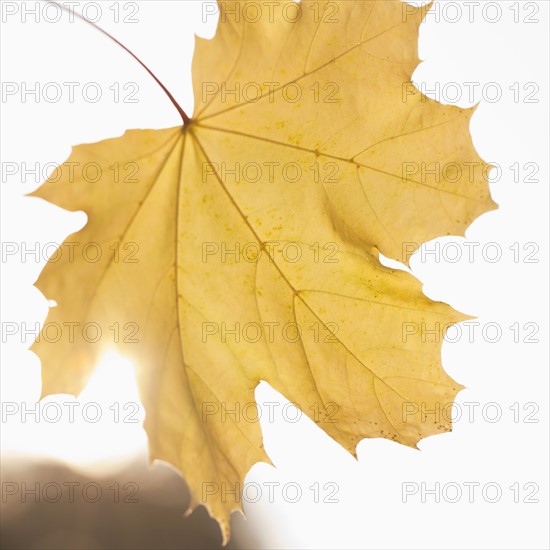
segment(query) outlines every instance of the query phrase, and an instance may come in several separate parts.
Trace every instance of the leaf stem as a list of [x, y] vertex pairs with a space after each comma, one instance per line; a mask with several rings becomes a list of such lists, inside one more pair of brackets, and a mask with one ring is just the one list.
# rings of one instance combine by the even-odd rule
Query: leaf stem
[[[89, 24], [109, 38], [133, 57], [149, 74], [157, 83], [168, 97], [182, 118], [184, 125], [190, 124], [191, 120], [170, 92], [152, 71], [129, 49], [117, 39], [95, 23], [87, 19], [87, 18], [73, 10], [72, 13], [79, 19]], [[48, 0], [49, 1], [65, 11], [70, 12], [70, 10], [65, 6], [54, 1]]]

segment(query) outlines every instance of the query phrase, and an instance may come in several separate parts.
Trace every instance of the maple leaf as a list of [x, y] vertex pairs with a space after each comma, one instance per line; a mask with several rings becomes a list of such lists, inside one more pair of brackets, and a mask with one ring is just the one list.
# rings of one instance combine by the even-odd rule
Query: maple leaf
[[[75, 147], [68, 162], [34, 194], [69, 210], [85, 210], [89, 222], [78, 234], [78, 243], [99, 243], [104, 253], [94, 262], [65, 253], [45, 267], [36, 286], [59, 305], [49, 311], [48, 322], [139, 328], [139, 338], [121, 338], [117, 348], [135, 360], [151, 457], [169, 462], [181, 471], [195, 496], [191, 508], [202, 502], [220, 523], [227, 541], [230, 515], [241, 503], [204, 492], [205, 483], [234, 490], [254, 463], [269, 460], [263, 449], [259, 424], [222, 411], [240, 410], [254, 402], [254, 388], [264, 380], [294, 403], [351, 453], [364, 437], [383, 437], [414, 447], [421, 438], [451, 429], [451, 423], [422, 413], [451, 403], [461, 388], [441, 367], [441, 341], [447, 327], [467, 317], [423, 295], [420, 282], [404, 271], [383, 267], [378, 252], [401, 261], [403, 252], [437, 236], [463, 233], [474, 218], [494, 208], [484, 176], [487, 166], [474, 150], [468, 129], [473, 110], [441, 105], [418, 92], [409, 80], [417, 64], [418, 29], [425, 11], [394, 1], [333, 1], [302, 0], [301, 4], [274, 3], [253, 19], [243, 14], [244, 2], [219, 2], [220, 24], [214, 40], [197, 39], [193, 71], [196, 112], [179, 127], [162, 130], [132, 130], [117, 138]], [[43, 394], [81, 392], [105, 346], [77, 330], [71, 338], [56, 342], [42, 338], [32, 346], [43, 362]], [[409, 326], [430, 328], [433, 337], [405, 337]], [[138, 247], [138, 263], [120, 261], [120, 253]], [[99, 176], [92, 179], [73, 169], [93, 163]], [[119, 169], [135, 169], [136, 177], [122, 177]], [[422, 167], [441, 166], [431, 178]]]

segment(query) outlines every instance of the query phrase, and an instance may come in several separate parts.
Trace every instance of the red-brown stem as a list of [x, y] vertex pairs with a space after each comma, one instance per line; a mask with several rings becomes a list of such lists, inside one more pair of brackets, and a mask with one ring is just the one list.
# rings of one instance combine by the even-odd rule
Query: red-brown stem
[[[105, 35], [131, 55], [152, 77], [165, 93], [179, 113], [185, 125], [189, 124], [191, 120], [170, 92], [151, 70], [130, 50], [116, 38], [96, 24], [77, 12], [73, 11], [73, 12], [76, 17], [89, 24]], [[71, 11], [65, 6], [54, 1], [50, 2], [65, 11]]]

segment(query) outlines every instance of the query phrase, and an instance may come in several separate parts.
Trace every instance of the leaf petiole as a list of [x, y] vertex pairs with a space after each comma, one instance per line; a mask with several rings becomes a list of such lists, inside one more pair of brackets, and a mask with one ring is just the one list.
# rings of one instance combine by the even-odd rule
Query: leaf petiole
[[[189, 124], [191, 120], [170, 92], [152, 71], [134, 53], [117, 39], [95, 23], [73, 10], [72, 13], [79, 19], [89, 24], [105, 35], [131, 55], [152, 77], [165, 93], [179, 113], [185, 125]], [[54, 4], [63, 10], [69, 12], [69, 9], [65, 6], [54, 1], [49, 2]]]

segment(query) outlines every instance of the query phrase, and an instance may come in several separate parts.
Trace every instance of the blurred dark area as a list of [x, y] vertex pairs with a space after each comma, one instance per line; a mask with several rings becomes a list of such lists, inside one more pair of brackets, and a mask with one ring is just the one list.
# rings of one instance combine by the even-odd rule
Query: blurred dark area
[[[217, 522], [210, 518], [205, 508], [199, 505], [189, 517], [183, 517], [189, 503], [189, 491], [183, 479], [167, 465], [162, 463], [148, 464], [145, 456], [138, 456], [111, 472], [91, 475], [74, 469], [64, 463], [46, 459], [2, 456], [1, 465], [2, 494], [0, 512], [0, 549], [5, 550], [40, 550], [45, 549], [96, 550], [133, 550], [222, 549], [222, 538]], [[232, 514], [232, 538], [225, 549], [257, 548], [246, 521], [240, 514]]]

